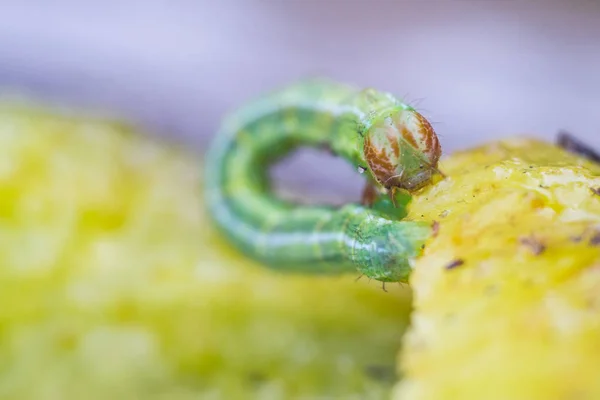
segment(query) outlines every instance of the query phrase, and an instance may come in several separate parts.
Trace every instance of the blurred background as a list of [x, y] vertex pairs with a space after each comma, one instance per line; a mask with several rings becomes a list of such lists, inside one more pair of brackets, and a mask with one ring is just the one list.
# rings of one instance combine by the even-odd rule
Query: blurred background
[[[202, 152], [225, 112], [266, 91], [306, 76], [322, 75], [363, 86], [373, 86], [407, 98], [433, 122], [442, 142], [445, 153], [509, 134], [525, 133], [552, 139], [561, 127], [600, 147], [600, 3], [592, 0], [536, 1], [332, 1], [300, 0], [294, 1], [140, 0], [96, 1], [58, 0], [53, 2], [0, 0], [0, 89], [8, 93], [50, 100], [72, 106], [87, 107], [121, 115], [159, 134], [185, 142]], [[308, 155], [303, 160], [307, 186], [316, 173]], [[340, 167], [340, 174], [355, 174]]]
[[[521, 132], [551, 140], [563, 128], [600, 149], [600, 2], [591, 0], [471, 1], [165, 0], [0, 0], [0, 99], [16, 97], [78, 110], [83, 113], [118, 116], [145, 128], [147, 133], [185, 145], [185, 152], [132, 133], [120, 125], [65, 118], [36, 111], [13, 109], [0, 100], [0, 303], [9, 306], [0, 308], [0, 399], [248, 399], [385, 398], [397, 379], [398, 352], [411, 317], [411, 292], [408, 286], [390, 285], [385, 293], [379, 283], [350, 275], [327, 277], [278, 274], [241, 255], [213, 229], [202, 206], [200, 161], [224, 114], [266, 91], [304, 77], [321, 75], [361, 86], [372, 86], [404, 97], [432, 121], [446, 153]], [[361, 176], [350, 166], [316, 152], [303, 152], [276, 170], [277, 177], [292, 173], [295, 179], [277, 179], [284, 187], [335, 201], [360, 194]]]

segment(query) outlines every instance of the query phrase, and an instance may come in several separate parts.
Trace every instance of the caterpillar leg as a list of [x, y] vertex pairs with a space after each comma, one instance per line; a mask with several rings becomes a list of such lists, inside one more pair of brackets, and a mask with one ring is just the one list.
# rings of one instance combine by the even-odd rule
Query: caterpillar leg
[[[306, 273], [340, 273], [358, 270], [369, 278], [384, 282], [406, 281], [411, 269], [410, 261], [420, 254], [423, 243], [431, 233], [430, 223], [403, 220], [411, 196], [403, 190], [388, 190], [395, 185], [412, 191], [431, 183], [432, 171], [436, 168], [441, 149], [435, 133], [428, 122], [412, 108], [390, 94], [372, 89], [361, 91], [346, 85], [319, 80], [291, 85], [248, 104], [226, 118], [207, 153], [205, 168], [205, 194], [209, 213], [223, 233], [242, 251], [269, 266], [279, 269], [299, 270]], [[297, 204], [278, 198], [272, 190], [270, 170], [274, 163], [301, 147], [324, 148], [347, 161], [370, 181], [363, 193], [362, 204], [353, 203], [340, 207]]]
[[383, 193], [378, 190], [376, 185], [370, 181], [365, 184], [361, 199], [361, 204], [366, 207], [370, 208], [387, 217], [393, 220], [401, 220], [407, 213], [407, 206], [410, 201], [411, 196], [409, 192], [403, 189], [394, 187]]
[[379, 196], [377, 189], [374, 183], [367, 181], [362, 193], [361, 200], [361, 204], [367, 207], [372, 207], [377, 200]]

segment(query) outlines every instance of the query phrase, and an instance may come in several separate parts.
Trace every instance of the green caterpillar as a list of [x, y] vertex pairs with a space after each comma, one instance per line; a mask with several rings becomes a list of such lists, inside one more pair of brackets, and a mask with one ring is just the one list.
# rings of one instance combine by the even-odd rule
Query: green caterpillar
[[[325, 80], [312, 80], [294, 84], [256, 100], [226, 118], [208, 152], [206, 161], [205, 192], [209, 214], [224, 233], [241, 251], [270, 266], [312, 273], [340, 273], [357, 270], [367, 277], [384, 282], [407, 281], [413, 259], [418, 256], [432, 229], [431, 223], [399, 220], [403, 215], [402, 193], [416, 190], [427, 184], [438, 172], [437, 165], [441, 152], [439, 141], [430, 124], [411, 107], [389, 94], [371, 89], [359, 90], [353, 87]], [[363, 203], [349, 204], [340, 207], [291, 204], [275, 197], [270, 189], [268, 167], [299, 146], [327, 147], [366, 174], [368, 183]]]

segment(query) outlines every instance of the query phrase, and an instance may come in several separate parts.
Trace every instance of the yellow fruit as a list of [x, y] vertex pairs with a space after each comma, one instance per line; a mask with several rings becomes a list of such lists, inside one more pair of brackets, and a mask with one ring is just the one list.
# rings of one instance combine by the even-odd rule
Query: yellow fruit
[[[275, 273], [239, 255], [213, 231], [202, 209], [199, 155], [150, 138], [118, 123], [53, 115], [47, 111], [0, 104], [0, 399], [209, 399], [389, 398], [397, 352], [410, 310], [410, 291], [392, 286], [386, 294], [376, 282], [354, 281], [356, 276], [320, 277]], [[396, 399], [584, 399], [600, 397], [597, 361], [600, 357], [600, 208], [600, 168], [542, 142], [517, 138], [452, 155], [440, 167], [450, 177], [419, 193], [412, 203], [409, 218], [439, 221], [439, 231], [429, 243], [412, 276], [416, 310], [398, 362], [403, 376], [392, 394]]]
[[600, 359], [600, 194], [600, 167], [568, 154], [549, 144], [533, 140], [515, 138], [453, 155], [441, 167], [449, 178], [423, 191], [413, 200], [410, 217], [439, 221], [438, 235], [430, 241], [411, 278], [415, 296], [411, 327], [404, 341], [404, 350], [399, 360], [404, 379], [396, 386], [395, 399], [512, 399], [600, 399], [598, 363]]
[[262, 267], [237, 254], [211, 229], [201, 204], [200, 159], [197, 155], [152, 139], [119, 124], [88, 119], [60, 117], [45, 111], [1, 104], [0, 109], [0, 375], [0, 399], [215, 399], [386, 398], [395, 380], [395, 356], [408, 316], [411, 301], [408, 289], [390, 285], [386, 294], [376, 282], [354, 281], [357, 276], [321, 277], [279, 274]]

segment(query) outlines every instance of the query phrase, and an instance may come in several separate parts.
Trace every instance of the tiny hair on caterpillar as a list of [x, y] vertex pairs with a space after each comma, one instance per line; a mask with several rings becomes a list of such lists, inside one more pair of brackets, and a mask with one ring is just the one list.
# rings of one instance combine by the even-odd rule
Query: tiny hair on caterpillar
[[[344, 273], [357, 271], [369, 278], [385, 282], [407, 282], [413, 260], [420, 255], [423, 245], [432, 233], [432, 224], [428, 222], [403, 220], [407, 196], [430, 183], [435, 176], [443, 176], [437, 167], [441, 152], [439, 140], [430, 123], [412, 107], [388, 93], [372, 89], [361, 89], [324, 79], [311, 79], [292, 84], [249, 102], [225, 118], [207, 153], [205, 164], [205, 193], [209, 214], [220, 230], [236, 247], [249, 256], [275, 269], [311, 273]], [[277, 198], [271, 190], [269, 170], [273, 164], [300, 146], [330, 149], [332, 153], [351, 163], [366, 180], [366, 189], [362, 201], [337, 207], [325, 205], [308, 206], [290, 203]]]

